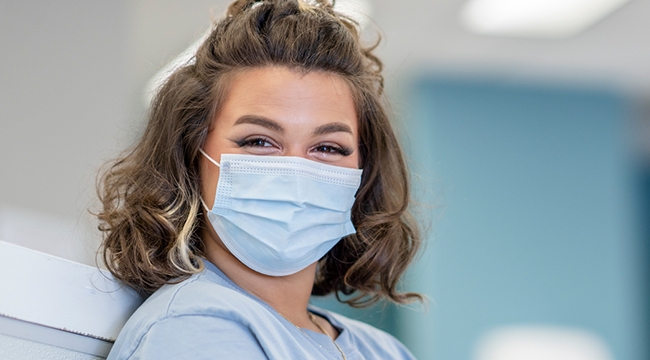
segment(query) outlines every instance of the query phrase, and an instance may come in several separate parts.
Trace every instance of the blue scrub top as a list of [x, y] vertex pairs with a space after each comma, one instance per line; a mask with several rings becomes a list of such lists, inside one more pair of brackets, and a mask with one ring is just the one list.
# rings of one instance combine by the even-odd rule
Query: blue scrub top
[[[162, 360], [167, 359], [235, 359], [239, 360], [256, 359], [342, 359], [341, 355], [329, 336], [306, 329], [299, 329], [285, 319], [267, 304], [243, 290], [229, 279], [212, 263], [204, 260], [205, 270], [177, 284], [165, 285], [148, 298], [132, 316], [121, 331], [109, 355], [107, 360], [142, 359]], [[320, 309], [310, 306], [309, 311], [324, 317], [340, 331], [336, 342], [349, 360], [362, 359], [414, 359], [413, 355], [394, 337], [369, 325]]]

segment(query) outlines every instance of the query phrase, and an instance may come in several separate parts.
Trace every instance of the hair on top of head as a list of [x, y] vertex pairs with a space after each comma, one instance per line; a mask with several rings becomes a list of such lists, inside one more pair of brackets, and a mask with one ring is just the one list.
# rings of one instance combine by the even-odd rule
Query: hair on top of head
[[399, 292], [396, 285], [419, 248], [421, 240], [419, 230], [409, 210], [410, 192], [409, 178], [405, 160], [388, 115], [382, 95], [383, 88], [382, 63], [373, 53], [375, 46], [365, 47], [361, 44], [356, 22], [333, 10], [333, 3], [325, 0], [310, 2], [299, 0], [265, 0], [261, 1], [235, 1], [228, 8], [227, 15], [215, 23], [212, 31], [197, 51], [193, 61], [175, 70], [158, 90], [149, 110], [147, 125], [140, 139], [120, 157], [112, 162], [98, 178], [97, 190], [102, 206], [98, 214], [99, 228], [103, 235], [103, 256], [106, 266], [115, 276], [144, 294], [149, 294], [165, 284], [180, 281], [201, 270], [204, 247], [200, 234], [205, 224], [201, 200], [199, 153], [227, 91], [232, 73], [252, 68], [279, 66], [302, 72], [321, 71], [339, 75], [350, 87], [358, 116], [359, 150], [363, 172], [361, 183], [352, 210], [352, 220], [357, 232], [344, 238], [320, 260], [312, 294], [353, 295], [343, 300], [352, 306], [362, 306], [384, 299], [400, 303], [421, 299], [419, 294]]
[[[265, 2], [273, 2], [275, 1], [263, 0], [243, 0], [241, 1], [235, 1], [228, 7], [226, 15], [229, 16], [235, 16], [244, 11], [255, 7], [260, 5]], [[319, 0], [308, 1], [306, 0], [298, 0], [294, 2], [296, 2], [298, 6], [307, 11], [309, 11], [311, 6], [318, 6], [328, 10], [332, 11], [335, 3], [335, 1]]]
[[[333, 3], [324, 0], [311, 2], [300, 0], [266, 0], [264, 1], [237, 1], [231, 4], [224, 19], [216, 23], [213, 31], [203, 46], [212, 46], [208, 55], [218, 61], [220, 66], [250, 67], [268, 65], [278, 65], [290, 67], [300, 71], [321, 70], [333, 71], [345, 75], [362, 75], [371, 79], [380, 95], [383, 90], [382, 63], [372, 52], [378, 44], [363, 48], [360, 40], [358, 24], [355, 20], [333, 9]], [[197, 57], [202, 53], [199, 49]]]

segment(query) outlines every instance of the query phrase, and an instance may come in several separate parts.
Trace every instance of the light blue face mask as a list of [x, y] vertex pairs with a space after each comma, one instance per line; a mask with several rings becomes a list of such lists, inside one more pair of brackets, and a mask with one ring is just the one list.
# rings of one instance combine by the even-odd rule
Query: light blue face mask
[[362, 170], [328, 165], [298, 157], [280, 156], [265, 156], [234, 154], [221, 154], [221, 165], [201, 150], [203, 155], [220, 169], [214, 204], [211, 210], [206, 207], [210, 223], [228, 250], [245, 265], [260, 273], [272, 276], [283, 276], [298, 272], [321, 258], [343, 237], [356, 232], [351, 220], [351, 210], [361, 179]]

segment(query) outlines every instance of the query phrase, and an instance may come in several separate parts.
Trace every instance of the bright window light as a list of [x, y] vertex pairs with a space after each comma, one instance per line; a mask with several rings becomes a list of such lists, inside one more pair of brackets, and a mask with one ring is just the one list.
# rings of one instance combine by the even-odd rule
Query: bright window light
[[203, 34], [200, 38], [196, 40], [187, 48], [159, 70], [147, 83], [143, 93], [145, 105], [149, 106], [158, 88], [162, 86], [167, 79], [174, 71], [190, 62], [194, 56], [194, 55], [200, 46], [210, 34], [210, 29]]
[[368, 25], [369, 18], [372, 12], [372, 3], [368, 0], [337, 0], [334, 5], [334, 9], [352, 18], [358, 22], [362, 29]]
[[580, 32], [621, 6], [630, 0], [469, 0], [465, 5], [460, 14], [462, 23], [471, 31], [482, 34], [529, 37], [554, 38], [570, 36]]
[[582, 329], [548, 326], [523, 325], [494, 328], [480, 338], [475, 351], [474, 360], [614, 360], [611, 352], [604, 340], [594, 333]]

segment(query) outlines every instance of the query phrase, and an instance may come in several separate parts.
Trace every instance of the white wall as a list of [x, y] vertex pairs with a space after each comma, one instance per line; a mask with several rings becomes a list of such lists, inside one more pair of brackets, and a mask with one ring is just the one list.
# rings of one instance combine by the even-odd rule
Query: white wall
[[[0, 162], [1, 166], [0, 189], [0, 204], [6, 217], [22, 217], [28, 220], [32, 213], [34, 226], [43, 226], [42, 216], [49, 217], [49, 222], [58, 223], [58, 233], [62, 229], [69, 231], [69, 239], [55, 254], [93, 263], [92, 246], [87, 250], [85, 244], [79, 244], [76, 239], [83, 238], [92, 226], [85, 211], [94, 195], [93, 183], [96, 170], [105, 159], [113, 155], [128, 114], [125, 89], [126, 85], [123, 4], [119, 2], [68, 1], [57, 2], [6, 1], [0, 2], [0, 105]], [[41, 250], [52, 251], [52, 245], [44, 244]], [[27, 246], [39, 248], [38, 244], [28, 241]], [[3, 240], [19, 242], [16, 238]]]
[[[95, 263], [94, 252], [98, 245], [99, 236], [94, 219], [88, 213], [88, 207], [96, 209], [95, 180], [98, 169], [132, 142], [142, 127], [145, 111], [142, 90], [149, 77], [209, 27], [212, 9], [216, 18], [223, 13], [225, 1], [95, 1], [69, 0], [46, 2], [8, 0], [0, 3], [0, 239], [89, 264]], [[45, 240], [42, 233], [56, 233]]]

